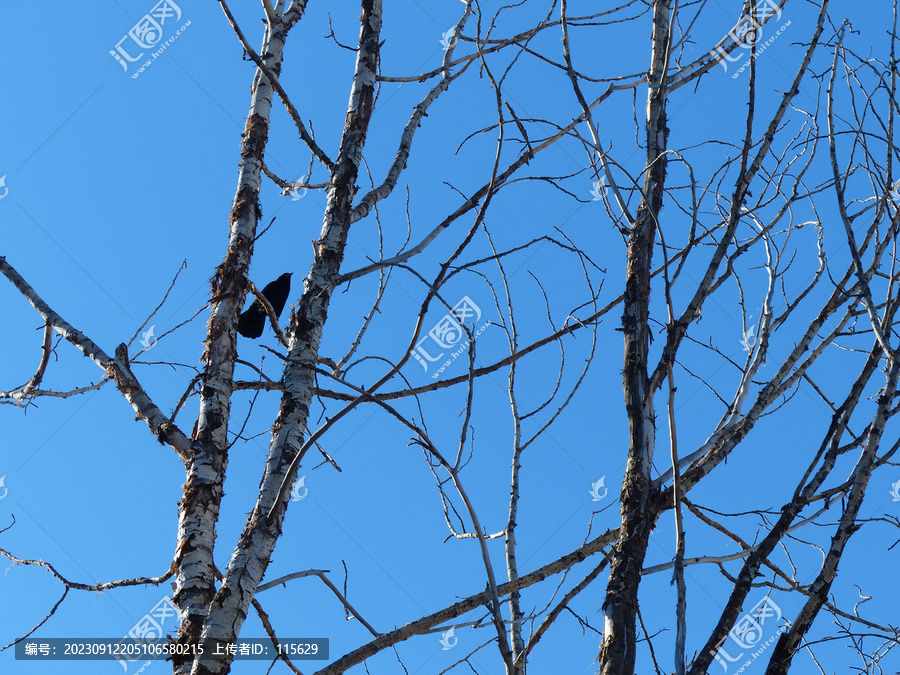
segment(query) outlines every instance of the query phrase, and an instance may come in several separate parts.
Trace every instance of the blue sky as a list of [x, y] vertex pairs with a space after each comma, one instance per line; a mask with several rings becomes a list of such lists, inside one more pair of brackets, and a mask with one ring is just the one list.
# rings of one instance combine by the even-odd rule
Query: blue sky
[[[55, 310], [109, 352], [131, 337], [161, 299], [183, 260], [188, 264], [166, 304], [150, 322], [158, 336], [188, 319], [209, 300], [209, 279], [224, 254], [253, 70], [216, 3], [179, 3], [186, 30], [135, 80], [108, 53], [154, 3], [122, 0], [56, 7], [36, 25], [32, 6], [7, 2], [0, 10], [0, 36], [7, 58], [0, 79], [7, 95], [0, 111], [0, 172], [9, 191], [0, 202], [1, 252]], [[113, 386], [68, 399], [43, 398], [26, 411], [0, 406], [0, 470], [8, 492], [0, 503], [0, 528], [13, 513], [17, 524], [2, 535], [2, 546], [22, 558], [42, 558], [69, 579], [84, 583], [164, 573], [172, 558], [184, 471], [174, 452], [158, 444]], [[475, 540], [449, 541], [432, 475], [408, 431], [372, 407], [362, 406], [326, 435], [323, 445], [343, 469], [339, 473], [311, 455], [300, 470], [309, 493], [290, 507], [266, 580], [304, 569], [327, 569], [338, 586], [348, 565], [350, 602], [379, 630], [388, 630], [484, 588], [484, 572]], [[594, 535], [615, 524], [627, 443], [621, 388], [622, 348], [618, 307], [605, 317], [597, 336], [597, 355], [578, 397], [523, 458], [519, 565], [525, 573], [580, 546], [591, 524]], [[403, 184], [378, 210], [387, 253], [400, 250], [407, 235], [416, 243], [457, 206], [488, 179], [496, 145], [493, 128], [460, 146], [468, 135], [495, 122], [496, 104], [490, 85], [473, 67], [433, 106], [419, 131]], [[602, 306], [621, 292], [625, 249], [601, 204], [592, 200], [585, 148], [571, 139], [546, 152], [528, 175], [579, 173], [565, 183], [579, 203], [537, 180], [510, 185], [496, 197], [485, 221], [499, 250], [560, 231], [582, 246], [602, 270], [592, 272]], [[766, 419], [735, 455], [690, 496], [695, 502], [726, 511], [782, 507], [831, 417], [824, 405], [801, 390], [784, 416]], [[289, 36], [282, 81], [328, 154], [335, 154], [346, 108], [354, 55], [327, 40], [329, 8], [337, 39], [352, 44], [358, 32], [358, 7], [311, 2], [307, 15]], [[687, 149], [704, 182], [734, 147], [696, 144], [713, 139], [735, 144], [742, 139], [746, 79], [716, 69], [669, 101], [670, 146]], [[498, 532], [506, 524], [511, 432], [506, 374], [499, 370], [476, 386], [473, 457], [463, 476], [488, 532]], [[542, 287], [556, 327], [591, 296], [576, 258], [544, 243], [506, 262], [523, 345], [551, 332]], [[261, 195], [264, 225], [277, 220], [257, 245], [250, 276], [260, 287], [286, 270], [294, 272], [293, 302], [310, 261], [326, 201], [319, 190], [292, 201], [266, 180]], [[330, 638], [333, 658], [369, 640], [320, 581], [307, 577], [258, 595], [281, 636]], [[386, 7], [382, 73], [399, 77], [435, 69], [443, 58], [440, 36], [458, 20], [462, 3], [421, 1]], [[171, 589], [167, 584], [97, 593], [73, 592], [36, 637], [115, 637], [123, 635]], [[255, 497], [278, 394], [259, 395], [244, 434], [255, 438], [232, 447], [215, 559], [223, 570]], [[207, 314], [203, 312], [144, 356], [181, 365], [140, 365], [136, 375], [164, 411], [171, 411], [199, 364]], [[599, 78], [647, 70], [649, 19], [610, 27], [604, 41], [588, 30], [573, 37], [576, 65]], [[9, 643], [44, 617], [63, 589], [44, 569], [14, 566], [0, 578], [0, 643]], [[900, 599], [896, 584], [873, 580], [868, 560], [891, 561], [889, 530], [862, 529], [843, 560], [835, 597], [851, 604], [862, 579], [871, 615], [887, 622]], [[397, 269], [358, 356], [402, 357], [426, 288], [412, 274]], [[28, 381], [38, 363], [41, 321], [11, 285], [0, 283], [5, 330], [0, 331], [0, 390]], [[579, 112], [563, 73], [533, 59], [510, 73], [505, 96], [521, 116], [567, 122]], [[430, 84], [383, 84], [364, 157], [377, 183], [390, 162], [411, 109]], [[770, 110], [797, 66], [816, 8], [791, 1], [783, 15], [792, 25], [759, 59], [761, 116]], [[565, 615], [531, 656], [533, 672], [592, 673], [599, 637]], [[369, 275], [335, 293], [321, 353], [336, 360], [348, 350], [375, 295], [378, 275]], [[634, 101], [628, 92], [613, 97], [595, 112], [602, 142], [635, 174], [644, 160], [635, 143]], [[729, 588], [714, 569], [688, 569], [689, 649], [700, 649]], [[397, 648], [410, 673], [436, 673], [492, 637], [489, 629], [461, 629], [455, 649], [443, 650], [437, 634], [409, 640]], [[690, 450], [704, 443], [721, 410], [703, 385], [679, 372], [679, 445]], [[282, 178], [296, 180], [308, 174], [309, 158], [281, 104], [275, 104], [266, 162]], [[458, 443], [465, 392], [457, 386], [425, 397], [428, 432], [452, 456]], [[736, 290], [731, 286], [705, 307], [697, 337], [714, 333], [735, 359], [742, 355]], [[552, 388], [561, 355], [552, 347], [522, 362], [517, 393], [523, 409], [538, 407]], [[444, 289], [450, 304], [468, 296], [482, 311], [481, 321], [502, 322], [487, 282], [502, 292], [496, 266], [459, 274]], [[848, 16], [860, 34], [849, 37], [858, 52], [883, 48], [891, 9], [836, 1], [833, 16]], [[63, 342], [43, 384], [60, 391], [98, 381], [102, 373]], [[706, 53], [732, 26], [742, 3], [719, 0], [694, 32], [684, 62]], [[675, 593], [666, 572], [648, 577], [641, 588], [642, 608], [651, 633], [670, 626]], [[343, 269], [349, 271], [378, 258], [378, 230], [372, 214], [352, 229]], [[460, 242], [472, 216], [448, 229], [413, 266], [427, 280]], [[900, 511], [888, 492], [900, 473], [877, 472], [862, 512], [867, 517]], [[689, 518], [688, 556], [731, 552], [734, 546]], [[688, 344], [684, 349], [700, 375], [728, 391], [737, 374]], [[591, 348], [589, 332], [567, 339], [562, 387], [572, 387]], [[671, 514], [665, 514], [651, 540], [648, 566], [670, 560], [675, 549]], [[600, 630], [605, 574], [572, 604]], [[503, 330], [488, 328], [477, 342], [477, 362], [492, 363], [507, 349]], [[797, 285], [815, 268], [814, 231], [797, 233]], [[838, 392], [859, 361], [847, 354], [816, 373]], [[252, 46], [261, 42], [260, 7], [232, 7]], [[242, 341], [239, 355], [277, 377], [278, 361], [256, 343]], [[56, 662], [53, 673], [121, 673], [116, 663]], [[385, 371], [385, 363], [369, 359], [349, 371], [354, 383], [369, 384]], [[544, 3], [531, 3], [500, 29], [511, 33], [546, 11]], [[0, 668], [18, 673], [48, 673], [46, 667], [15, 662], [10, 649], [0, 653]], [[403, 672], [391, 652], [370, 660], [372, 673]], [[525, 594], [527, 608], [542, 608], [553, 596], [552, 584]], [[657, 469], [667, 467], [668, 439], [660, 407]], [[500, 672], [490, 647], [471, 660], [481, 673]], [[243, 423], [252, 393], [236, 393], [232, 428]], [[402, 372], [414, 386], [433, 381], [412, 359]], [[837, 221], [827, 225], [826, 248], [840, 257], [841, 239]], [[533, 45], [558, 57], [558, 33], [549, 31]], [[464, 260], [490, 255], [489, 242], [480, 233]], [[683, 233], [687, 219], [674, 205], [665, 207], [674, 232]], [[263, 637], [260, 621], [251, 613], [241, 635]], [[603, 476], [610, 493], [594, 503], [589, 488]], [[197, 402], [192, 399], [177, 420], [189, 432]], [[532, 433], [549, 418], [553, 405], [524, 424]], [[503, 576], [502, 539], [493, 542], [494, 565]], [[829, 178], [822, 162], [810, 174], [811, 185]], [[433, 305], [424, 326], [429, 329], [446, 312]], [[811, 106], [818, 92], [809, 82], [800, 102]], [[233, 673], [259, 673], [259, 665], [236, 663]], [[773, 345], [772, 364], [792, 345], [787, 341]], [[796, 559], [814, 570], [816, 556], [805, 550]], [[669, 665], [672, 631], [659, 638]], [[759, 518], [748, 515], [742, 522], [751, 539]], [[447, 369], [449, 377], [466, 372], [462, 357]], [[596, 562], [575, 567], [566, 589]], [[412, 417], [420, 414], [408, 398], [397, 407]], [[753, 288], [748, 304], [758, 308], [764, 288]], [[785, 617], [800, 606], [794, 598], [783, 599]], [[687, 281], [674, 294], [682, 305], [691, 289]], [[673, 184], [685, 185], [686, 171], [670, 171]], [[840, 648], [833, 648], [835, 668], [847, 666]], [[325, 170], [314, 165], [311, 182], [322, 182]], [[639, 87], [636, 107], [642, 113], [646, 91]], [[584, 12], [589, 3], [571, 3], [570, 13]], [[269, 330], [261, 342], [276, 346]], [[802, 533], [822, 544], [823, 534]]]

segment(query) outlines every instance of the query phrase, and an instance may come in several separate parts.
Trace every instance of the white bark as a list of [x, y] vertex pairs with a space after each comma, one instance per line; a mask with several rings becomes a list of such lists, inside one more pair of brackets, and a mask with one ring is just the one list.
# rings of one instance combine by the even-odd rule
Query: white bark
[[[188, 467], [178, 526], [178, 548], [179, 564], [174, 598], [179, 609], [181, 626], [179, 642], [191, 644], [197, 639], [215, 592], [213, 553], [225, 472], [227, 467], [228, 427], [236, 350], [236, 319], [242, 308], [259, 213], [257, 197], [261, 185], [262, 163], [274, 90], [269, 80], [258, 71], [252, 89], [252, 100], [246, 126], [236, 194], [232, 208], [228, 255], [218, 271], [214, 283], [214, 304], [208, 326], [207, 347], [194, 454]], [[268, 25], [261, 50], [270, 71], [278, 73], [282, 59], [285, 34], [280, 24]], [[176, 672], [188, 673], [192, 668], [189, 662], [180, 665]]]
[[[340, 152], [327, 193], [327, 206], [317, 254], [305, 281], [304, 293], [288, 330], [289, 351], [283, 379], [284, 391], [280, 412], [275, 423], [257, 502], [226, 570], [222, 585], [208, 609], [201, 636], [205, 652], [210, 654], [213, 641], [232, 642], [238, 635], [262, 579], [279, 536], [287, 502], [286, 496], [269, 525], [265, 518], [275, 504], [282, 482], [296, 479], [296, 467], [292, 467], [292, 461], [303, 444], [303, 435], [315, 386], [315, 366], [332, 290], [337, 278], [349, 227], [350, 206], [373, 102], [381, 17], [381, 2], [372, 0], [364, 5], [356, 67]], [[231, 665], [224, 660], [198, 658], [191, 673], [226, 673]], [[283, 41], [277, 45], [270, 44], [263, 52], [282, 54]]]

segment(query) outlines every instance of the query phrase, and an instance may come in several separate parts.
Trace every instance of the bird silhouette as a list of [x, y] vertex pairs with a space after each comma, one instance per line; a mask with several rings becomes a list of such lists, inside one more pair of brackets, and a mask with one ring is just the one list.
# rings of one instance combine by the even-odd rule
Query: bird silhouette
[[[242, 336], [253, 339], [258, 338], [262, 335], [267, 319], [267, 314], [259, 299], [254, 299], [253, 303], [241, 315], [236, 329]], [[265, 286], [262, 291], [262, 295], [270, 302], [277, 317], [280, 317], [290, 292], [291, 279], [292, 273], [284, 273], [274, 281]]]

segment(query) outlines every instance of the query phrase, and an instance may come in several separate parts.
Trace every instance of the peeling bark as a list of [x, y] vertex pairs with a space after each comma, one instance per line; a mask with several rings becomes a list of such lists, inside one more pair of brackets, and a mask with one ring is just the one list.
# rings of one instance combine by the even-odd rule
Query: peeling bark
[[[278, 539], [290, 493], [285, 495], [275, 517], [269, 525], [265, 518], [276, 500], [282, 481], [296, 479], [296, 469], [288, 476], [292, 461], [302, 445], [310, 404], [315, 391], [315, 367], [332, 291], [339, 275], [350, 224], [350, 212], [369, 121], [373, 110], [381, 24], [381, 4], [379, 0], [364, 1], [356, 66], [339, 154], [334, 166], [327, 194], [327, 203], [321, 235], [317, 243], [318, 253], [304, 282], [304, 291], [296, 311], [292, 314], [287, 334], [289, 342], [288, 360], [284, 373], [284, 390], [278, 415], [274, 425], [258, 499], [231, 558], [221, 586], [212, 599], [202, 625], [201, 643], [209, 654], [215, 641], [230, 642], [237, 637]], [[230, 661], [198, 658], [190, 671], [195, 675], [229, 672]], [[261, 51], [272, 59], [273, 44]]]
[[651, 471], [655, 440], [654, 392], [649, 386], [648, 366], [651, 263], [656, 230], [664, 194], [666, 170], [666, 92], [665, 75], [668, 58], [670, 7], [668, 0], [657, 0], [654, 5], [653, 50], [647, 112], [647, 172], [644, 187], [644, 197], [630, 232], [627, 249], [628, 260], [624, 298], [623, 324], [625, 352], [623, 378], [625, 405], [629, 423], [629, 442], [628, 457], [621, 496], [621, 524], [619, 538], [612, 551], [609, 582], [604, 603], [604, 635], [599, 656], [601, 675], [630, 675], [634, 672], [636, 648], [636, 620], [640, 579], [648, 541], [659, 511], [648, 507], [652, 489]]
[[[225, 473], [228, 461], [228, 440], [227, 436], [236, 352], [236, 323], [246, 295], [249, 268], [258, 221], [261, 215], [258, 199], [274, 89], [266, 77], [257, 71], [252, 87], [252, 99], [243, 137], [238, 184], [230, 215], [230, 230], [227, 254], [212, 280], [213, 306], [208, 324], [199, 415], [193, 442], [193, 453], [179, 505], [179, 517], [176, 589], [173, 599], [180, 612], [179, 644], [197, 645], [209, 607], [215, 593], [213, 554]], [[280, 71], [286, 34], [283, 24], [276, 22], [268, 25], [261, 51], [268, 68], [277, 75]], [[175, 659], [175, 672], [190, 672], [190, 659]]]

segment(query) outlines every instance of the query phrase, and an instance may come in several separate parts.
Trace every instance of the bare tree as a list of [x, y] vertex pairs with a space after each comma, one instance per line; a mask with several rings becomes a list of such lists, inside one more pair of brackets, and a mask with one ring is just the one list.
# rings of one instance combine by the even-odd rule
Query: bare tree
[[[212, 279], [201, 368], [178, 381], [183, 397], [165, 404], [152, 399], [138, 377], [152, 367], [132, 345], [153, 315], [127, 341], [106, 350], [54, 310], [40, 280], [27, 280], [3, 257], [0, 270], [37, 312], [44, 326], [39, 365], [27, 384], [0, 393], [0, 401], [26, 410], [40, 397], [72, 397], [113, 382], [157, 440], [175, 452], [186, 468], [172, 565], [162, 575], [91, 584], [71, 581], [48, 562], [0, 549], [14, 563], [44, 567], [64, 585], [63, 597], [31, 632], [50, 620], [70, 590], [101, 590], [172, 581], [179, 622], [174, 673], [229, 673], [232, 660], [209, 657], [215, 644], [237, 640], [252, 605], [273, 641], [292, 628], [271, 623], [257, 595], [293, 579], [316, 576], [372, 638], [317, 670], [318, 675], [343, 673], [415, 637], [465, 626], [477, 627], [483, 643], [455, 663], [475, 670], [473, 653], [491, 659], [493, 672], [522, 675], [536, 655], [580, 631], [599, 643], [598, 672], [612, 674], [737, 672], [759, 658], [770, 675], [830, 662], [834, 641], [853, 650], [859, 672], [876, 673], [899, 639], [892, 615], [837, 599], [838, 567], [862, 526], [897, 528], [896, 516], [869, 517], [861, 510], [876, 471], [886, 472], [900, 443], [890, 430], [898, 393], [897, 277], [900, 200], [893, 170], [897, 106], [896, 3], [886, 53], [853, 50], [867, 39], [829, 15], [829, 4], [749, 0], [730, 17], [704, 2], [626, 0], [618, 7], [576, 15], [565, 0], [491, 7], [465, 0], [455, 25], [441, 35], [442, 62], [435, 70], [397, 77], [380, 0], [362, 0], [357, 42], [347, 47], [333, 29], [326, 40], [355, 54], [346, 115], [339, 139], [316, 139], [297, 93], [281, 83], [289, 34], [305, 19], [306, 1], [263, 0], [264, 35], [256, 50], [224, 0], [218, 3], [255, 70], [225, 254]], [[329, 433], [361, 408], [370, 408], [408, 434], [432, 474], [450, 537], [478, 559], [482, 573], [465, 588], [446, 589], [446, 606], [387, 630], [388, 618], [357, 604], [320, 568], [265, 580], [304, 461], [340, 468], [327, 449]], [[522, 458], [536, 456], [553, 429], [580, 458], [618, 457], [624, 464], [618, 514], [593, 512], [584, 518], [585, 535], [536, 568], [527, 567], [520, 538], [537, 524], [519, 518], [529, 499]], [[265, 240], [259, 192], [268, 178], [288, 195], [307, 189], [324, 193], [321, 233], [302, 257], [306, 274], [285, 328], [249, 276], [256, 244]], [[281, 394], [256, 495], [236, 542], [217, 541], [229, 453], [249, 424], [232, 413], [235, 393]], [[453, 143], [481, 157], [456, 176], [436, 157], [419, 157], [457, 196], [448, 213], [431, 206], [423, 226], [418, 204], [430, 201], [408, 168], [421, 128], [443, 123], [428, 117], [457, 92], [473, 110], [464, 132], [453, 122]], [[782, 478], [794, 487], [760, 490], [755, 507], [735, 512], [727, 499], [725, 466], [785, 437], [801, 415], [817, 433], [790, 447]], [[274, 372], [238, 358], [236, 326], [249, 292], [264, 305], [279, 344]], [[289, 181], [266, 164], [275, 97], [289, 113], [311, 165], [304, 181]], [[500, 389], [509, 417], [507, 504], [501, 513], [476, 494], [501, 478], [471, 467], [492, 448]], [[100, 368], [103, 380], [65, 391], [40, 388], [54, 357], [68, 357], [52, 340], [56, 332]], [[416, 100], [398, 138], [373, 126], [386, 86], [416, 86]], [[623, 432], [579, 443], [572, 419], [603, 415], [608, 400], [624, 398]], [[523, 224], [520, 204], [536, 197], [574, 213], [571, 224]], [[625, 349], [621, 383], [597, 376], [596, 354], [608, 355], [620, 338]], [[691, 592], [715, 583], [716, 615], [691, 620]], [[592, 48], [606, 40], [628, 53], [619, 71], [594, 64]], [[370, 299], [359, 325], [331, 303], [337, 292]], [[377, 256], [350, 251], [350, 233], [363, 226], [377, 242]], [[653, 531], [671, 539], [670, 559], [655, 562], [650, 548]], [[672, 574], [674, 599], [646, 590], [658, 574]], [[199, 408], [191, 433], [175, 418], [192, 398]], [[393, 342], [375, 339], [381, 315], [391, 312]], [[418, 311], [404, 314], [393, 299], [401, 287]], [[215, 545], [233, 548], [226, 569], [216, 569]], [[632, 121], [635, 142], [605, 136]], [[535, 83], [545, 85], [563, 102], [550, 106]], [[810, 398], [829, 410], [826, 416], [807, 415]], [[721, 106], [721, 121], [697, 124], [696, 110], [713, 117]], [[605, 595], [586, 612], [586, 589]], [[416, 384], [420, 367], [433, 371], [430, 383]], [[327, 355], [338, 342], [346, 349], [339, 359]], [[484, 126], [476, 102], [494, 116]], [[448, 396], [459, 421], [447, 422]], [[312, 616], [340, 609], [305, 607]], [[492, 305], [471, 300], [470, 287]], [[850, 577], [842, 588], [870, 581]]]

